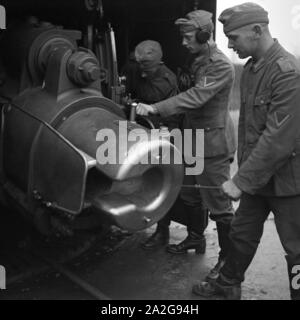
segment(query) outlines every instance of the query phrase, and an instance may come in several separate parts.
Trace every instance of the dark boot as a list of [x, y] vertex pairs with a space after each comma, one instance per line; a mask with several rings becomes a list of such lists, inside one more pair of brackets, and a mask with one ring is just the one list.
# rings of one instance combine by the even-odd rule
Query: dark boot
[[199, 235], [193, 232], [190, 232], [185, 240], [184, 240], [178, 244], [174, 244], [166, 246], [166, 251], [173, 254], [182, 254], [187, 253], [187, 251], [191, 249], [195, 250], [196, 255], [197, 254], [204, 254], [206, 250], [206, 240], [204, 236], [205, 235]]
[[221, 259], [219, 256], [219, 259], [216, 265], [212, 268], [207, 276], [206, 275], [205, 281], [209, 282], [216, 281], [216, 280], [218, 277], [221, 269], [224, 265], [225, 263], [225, 259]]
[[175, 254], [182, 254], [187, 253], [187, 251], [191, 249], [195, 250], [196, 254], [204, 254], [206, 250], [206, 240], [203, 234], [208, 224], [208, 211], [202, 207], [191, 207], [184, 205], [187, 216], [188, 224], [187, 228], [188, 234], [187, 238], [180, 243], [176, 245], [175, 244], [169, 245], [166, 247], [167, 252]]
[[158, 225], [155, 232], [141, 245], [144, 250], [153, 250], [166, 245], [169, 243], [169, 227], [167, 226], [162, 226], [158, 224]]
[[210, 298], [214, 296], [221, 296], [225, 298], [227, 300], [240, 300], [241, 298], [241, 284], [239, 283], [227, 283], [223, 281], [221, 281], [218, 277], [217, 281], [213, 282], [202, 282], [193, 286], [192, 291], [195, 294], [201, 296], [205, 298]]
[[188, 223], [187, 227], [188, 235], [183, 241], [178, 244], [174, 244], [168, 245], [166, 249], [169, 253], [178, 254], [186, 253], [187, 251], [191, 249], [195, 250], [196, 254], [204, 254], [206, 249], [206, 241], [205, 237], [203, 233], [206, 228], [208, 224], [208, 211], [201, 206], [199, 207], [191, 207], [184, 204], [184, 210], [185, 208]]
[[231, 245], [230, 250], [226, 258], [225, 263], [219, 270], [219, 275], [215, 281], [208, 281], [197, 284], [193, 287], [193, 293], [205, 297], [210, 297], [220, 295], [224, 296], [227, 299], [233, 300], [237, 300], [241, 298], [241, 284], [244, 280], [244, 275], [248, 267], [252, 260], [255, 253], [247, 255], [242, 253], [235, 249], [233, 245]]
[[[286, 258], [288, 266], [288, 271], [290, 288], [290, 292], [291, 300], [300, 300], [300, 286], [299, 269], [296, 265], [290, 262], [288, 256], [286, 256]], [[300, 264], [297, 265], [300, 266]], [[298, 278], [298, 282], [297, 280]]]
[[213, 267], [205, 279], [207, 281], [214, 281], [218, 278], [220, 270], [224, 266], [225, 262], [225, 258], [227, 255], [229, 251], [230, 245], [230, 236], [229, 238], [230, 227], [231, 225], [229, 220], [227, 223], [219, 222], [216, 223], [217, 229], [219, 246], [221, 250], [220, 249], [219, 258], [217, 264]]

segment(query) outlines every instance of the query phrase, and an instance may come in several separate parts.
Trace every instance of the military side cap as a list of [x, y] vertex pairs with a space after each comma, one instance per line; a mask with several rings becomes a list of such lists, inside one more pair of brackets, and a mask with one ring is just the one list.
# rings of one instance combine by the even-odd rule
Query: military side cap
[[214, 31], [213, 30], [212, 13], [209, 12], [204, 10], [198, 10], [188, 13], [184, 18], [176, 19], [175, 24], [179, 26], [182, 33], [189, 32], [194, 30], [199, 29], [210, 32]]
[[137, 45], [135, 49], [135, 55], [137, 62], [146, 61], [157, 63], [160, 63], [161, 60], [163, 55], [161, 46], [157, 41], [149, 40], [145, 40]]
[[262, 7], [256, 4], [251, 2], [247, 2], [240, 5], [237, 5], [227, 9], [222, 12], [218, 20], [223, 24], [224, 34], [247, 25], [255, 23], [269, 23], [268, 12]]

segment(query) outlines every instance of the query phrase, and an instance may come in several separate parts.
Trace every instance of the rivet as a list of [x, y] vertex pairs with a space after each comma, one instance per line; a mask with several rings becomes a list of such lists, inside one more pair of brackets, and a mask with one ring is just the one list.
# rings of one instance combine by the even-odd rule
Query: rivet
[[152, 220], [149, 218], [144, 216], [143, 220], [144, 220], [145, 223], [149, 224]]

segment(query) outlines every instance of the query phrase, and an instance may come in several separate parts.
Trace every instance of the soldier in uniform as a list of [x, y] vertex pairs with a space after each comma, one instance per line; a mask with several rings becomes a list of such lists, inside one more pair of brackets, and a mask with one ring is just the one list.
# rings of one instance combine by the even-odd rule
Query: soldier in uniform
[[136, 98], [142, 102], [152, 104], [150, 103], [155, 103], [170, 97], [177, 93], [177, 81], [176, 76], [162, 61], [163, 54], [161, 46], [158, 42], [151, 40], [145, 40], [137, 45], [135, 49], [135, 57], [140, 67], [140, 71], [137, 76], [138, 80], [136, 91]]
[[[136, 100], [145, 103], [155, 103], [175, 95], [177, 94], [177, 76], [166, 66], [162, 60], [163, 54], [161, 46], [158, 41], [146, 40], [137, 45], [134, 52], [134, 61], [132, 55], [131, 58], [130, 63], [123, 68], [123, 73], [126, 77], [126, 91], [129, 96], [130, 93], [130, 100]], [[164, 120], [160, 117], [156, 116], [149, 116], [155, 127], [162, 125], [170, 126], [170, 129], [178, 127], [177, 118], [173, 117]]]
[[[146, 103], [155, 103], [175, 95], [177, 94], [177, 77], [162, 61], [163, 54], [161, 46], [158, 41], [146, 40], [137, 45], [134, 52], [135, 62], [131, 61], [131, 67], [124, 71], [128, 78], [126, 82], [129, 84], [126, 92], [131, 94], [131, 98]], [[169, 237], [168, 229], [170, 222], [170, 214], [167, 214], [164, 218], [159, 221], [157, 225], [157, 233], [142, 243], [142, 248], [148, 250], [154, 249], [158, 246], [168, 243]], [[166, 126], [171, 130], [180, 126], [180, 117], [174, 116], [163, 118], [157, 115], [150, 115], [149, 118], [155, 127]]]
[[188, 219], [187, 229], [188, 233], [187, 238], [180, 243], [167, 246], [167, 251], [174, 254], [186, 253], [190, 249], [194, 249], [198, 253], [204, 253], [206, 246], [204, 232], [207, 226], [207, 208], [210, 213], [210, 218], [216, 221], [219, 243], [221, 249], [217, 265], [210, 271], [209, 278], [215, 279], [227, 253], [229, 244], [229, 235], [230, 225], [234, 212], [231, 202], [222, 192], [221, 188], [217, 188], [230, 178], [230, 164], [233, 158], [236, 147], [233, 124], [230, 117], [228, 101], [234, 78], [234, 70], [230, 61], [217, 47], [213, 39], [213, 30], [212, 13], [202, 10], [197, 10], [187, 14], [185, 18], [178, 19], [175, 24], [179, 26], [183, 40], [182, 45], [187, 48], [193, 57], [190, 69], [191, 87], [175, 96], [160, 102], [150, 105], [140, 103], [137, 107], [137, 113], [142, 115], [159, 114], [162, 118], [177, 114], [183, 114], [183, 129], [193, 129], [193, 143], [195, 143], [195, 137], [196, 129], [204, 129], [204, 172], [200, 175], [185, 175], [184, 185], [192, 185], [199, 184], [209, 187], [201, 189], [183, 188], [180, 196], [184, 203]]
[[245, 65], [241, 83], [241, 107], [239, 125], [239, 134], [238, 155], [239, 169], [233, 178], [223, 184], [223, 191], [232, 199], [240, 199], [240, 205], [233, 221], [231, 233], [232, 247], [220, 272], [219, 276], [215, 282], [203, 282], [193, 287], [195, 293], [204, 296], [209, 296], [220, 293], [229, 299], [240, 299], [241, 293], [241, 283], [244, 279], [244, 275], [255, 254], [263, 232], [263, 225], [271, 210], [274, 215], [276, 227], [282, 244], [286, 252], [286, 257], [290, 280], [291, 299], [300, 299], [299, 281], [296, 281], [299, 276], [300, 254], [300, 129], [300, 69], [295, 57], [285, 50], [276, 39], [272, 38], [268, 26], [269, 21], [267, 12], [261, 7], [253, 3], [245, 3], [228, 9], [222, 12], [219, 19], [224, 24], [224, 32], [228, 38], [228, 47], [236, 51], [240, 58], [252, 57]]

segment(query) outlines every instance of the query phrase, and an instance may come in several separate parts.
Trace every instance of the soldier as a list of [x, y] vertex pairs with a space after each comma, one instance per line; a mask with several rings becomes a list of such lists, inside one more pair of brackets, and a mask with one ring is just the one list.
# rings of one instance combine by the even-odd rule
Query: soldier
[[[146, 40], [137, 45], [134, 52], [134, 61], [132, 55], [131, 58], [130, 63], [123, 68], [123, 72], [126, 77], [126, 87], [127, 94], [130, 94], [130, 98], [146, 103], [155, 103], [175, 95], [177, 92], [177, 77], [162, 61], [163, 54], [161, 46], [158, 41]], [[162, 125], [170, 126], [170, 129], [178, 127], [177, 118], [173, 117], [164, 120], [160, 117], [156, 116], [149, 116], [155, 127]]]
[[219, 261], [211, 271], [208, 277], [213, 279], [217, 277], [219, 268], [224, 264], [223, 258], [226, 256], [229, 244], [229, 239], [228, 235], [234, 211], [230, 200], [222, 193], [221, 189], [213, 188], [221, 185], [230, 178], [230, 166], [236, 147], [233, 124], [229, 114], [228, 101], [234, 78], [234, 70], [230, 61], [217, 47], [213, 40], [213, 30], [212, 13], [202, 10], [198, 10], [188, 13], [185, 18], [178, 19], [175, 24], [179, 26], [183, 39], [182, 45], [187, 48], [193, 57], [190, 71], [191, 87], [172, 98], [150, 105], [140, 103], [137, 107], [137, 113], [142, 115], [155, 114], [166, 117], [176, 114], [183, 114], [183, 129], [193, 129], [193, 143], [195, 143], [195, 129], [204, 129], [204, 170], [201, 175], [193, 176], [185, 176], [184, 185], [193, 185], [198, 184], [208, 186], [208, 188], [199, 190], [195, 189], [184, 188], [181, 193], [188, 219], [188, 236], [180, 244], [167, 246], [167, 251], [174, 254], [186, 253], [190, 249], [194, 249], [198, 253], [204, 253], [206, 246], [204, 232], [207, 226], [207, 208], [210, 212], [210, 218], [216, 221], [220, 248]]
[[136, 98], [145, 103], [154, 103], [170, 97], [177, 93], [177, 80], [175, 75], [162, 61], [163, 54], [161, 46], [158, 42], [151, 40], [145, 40], [137, 45], [135, 51], [135, 56], [140, 68], [140, 72], [138, 76], [138, 84], [136, 90]]
[[[155, 103], [175, 95], [177, 94], [177, 79], [175, 75], [162, 61], [163, 54], [161, 46], [157, 41], [149, 40], [145, 40], [137, 45], [134, 52], [135, 62], [131, 61], [131, 67], [124, 71], [128, 77], [126, 82], [129, 84], [127, 92], [130, 93], [132, 98], [145, 103]], [[158, 246], [168, 243], [169, 237], [168, 229], [170, 222], [170, 214], [168, 214], [158, 222], [157, 229], [160, 231], [142, 243], [142, 248], [148, 250], [154, 249]], [[166, 126], [171, 130], [180, 126], [180, 117], [172, 116], [164, 119], [156, 115], [151, 115], [149, 118], [155, 127]], [[136, 63], [138, 67], [137, 69], [135, 63]]]
[[220, 272], [219, 276], [215, 282], [203, 282], [194, 286], [193, 291], [197, 294], [204, 296], [209, 296], [220, 293], [229, 299], [241, 299], [241, 283], [244, 279], [244, 274], [255, 254], [263, 232], [263, 225], [270, 212], [274, 214], [275, 222], [280, 239], [285, 250], [290, 280], [291, 299], [300, 299], [300, 293], [296, 279], [300, 263], [300, 217], [299, 213], [300, 201], [300, 111], [299, 105], [300, 97], [300, 69], [295, 58], [280, 45], [277, 40], [272, 38], [268, 26], [269, 21], [267, 12], [261, 7], [253, 3], [245, 3], [228, 9], [222, 12], [219, 19], [224, 24], [224, 32], [228, 38], [228, 47], [233, 49], [241, 58], [252, 57], [245, 66], [241, 82], [241, 107], [239, 125], [239, 136], [238, 153], [239, 169], [234, 177], [223, 184], [223, 190], [230, 198], [235, 199], [241, 198], [239, 207], [232, 223], [231, 237], [232, 247]]

